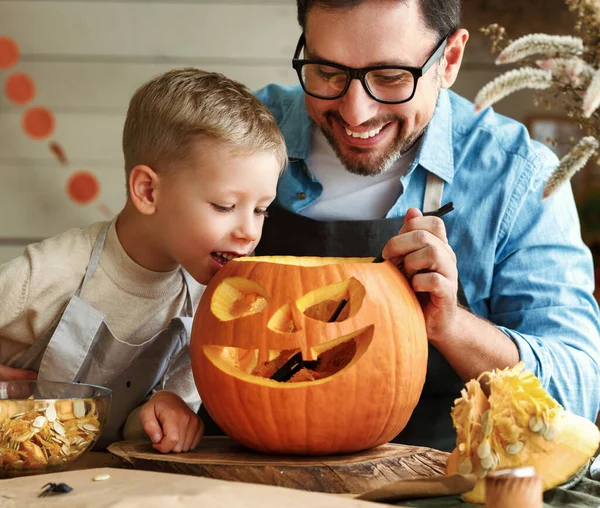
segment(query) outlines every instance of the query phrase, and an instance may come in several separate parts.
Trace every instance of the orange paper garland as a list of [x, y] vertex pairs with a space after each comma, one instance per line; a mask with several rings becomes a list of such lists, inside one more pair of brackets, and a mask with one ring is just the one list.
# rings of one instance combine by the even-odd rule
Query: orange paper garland
[[[35, 106], [26, 110], [22, 116], [21, 127], [26, 135], [35, 140], [44, 140], [50, 137], [55, 131], [56, 123], [53, 112], [48, 108], [41, 106]], [[67, 179], [66, 190], [69, 198], [76, 203], [83, 205], [91, 203], [100, 195], [100, 184], [95, 175], [88, 171], [82, 170], [74, 173]], [[36, 95], [36, 87], [34, 81], [28, 74], [21, 72], [14, 72], [7, 77], [4, 88], [5, 94], [9, 101], [16, 105], [23, 106], [32, 102]], [[20, 51], [16, 42], [8, 36], [0, 36], [0, 70], [10, 69], [18, 63], [20, 58]], [[52, 140], [48, 146], [56, 158], [64, 167], [68, 166], [68, 160], [64, 150], [58, 142]], [[98, 206], [99, 211], [108, 218], [114, 215], [105, 204], [101, 203]]]
[[6, 95], [11, 102], [17, 105], [25, 105], [31, 102], [35, 96], [35, 85], [31, 77], [24, 73], [14, 73], [8, 76], [5, 85], [5, 91]]

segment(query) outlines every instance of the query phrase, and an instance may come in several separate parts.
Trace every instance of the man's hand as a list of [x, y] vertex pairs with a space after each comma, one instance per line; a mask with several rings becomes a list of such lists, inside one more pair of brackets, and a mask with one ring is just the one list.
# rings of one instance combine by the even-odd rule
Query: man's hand
[[403, 226], [398, 235], [390, 239], [383, 250], [383, 257], [397, 264], [410, 281], [415, 292], [420, 293], [419, 297], [424, 312], [428, 338], [434, 343], [442, 339], [453, 330], [456, 321], [458, 277], [455, 255], [448, 242], [444, 223], [440, 218], [432, 216], [424, 217], [418, 209], [412, 208], [407, 211]]
[[33, 380], [37, 379], [37, 372], [30, 370], [13, 368], [0, 364], [0, 381], [30, 380]]
[[204, 431], [204, 425], [202, 421], [185, 403], [179, 396], [167, 391], [160, 391], [153, 396], [142, 408], [140, 412], [140, 418], [145, 431], [152, 441], [155, 449], [163, 453], [174, 452], [186, 452], [196, 447], [200, 441]]

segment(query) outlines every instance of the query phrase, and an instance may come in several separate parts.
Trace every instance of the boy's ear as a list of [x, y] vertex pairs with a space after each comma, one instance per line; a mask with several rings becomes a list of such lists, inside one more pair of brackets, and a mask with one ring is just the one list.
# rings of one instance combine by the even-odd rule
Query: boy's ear
[[130, 199], [139, 212], [145, 215], [151, 215], [155, 213], [157, 204], [159, 176], [149, 167], [144, 165], [138, 165], [133, 168], [130, 173], [128, 182]]

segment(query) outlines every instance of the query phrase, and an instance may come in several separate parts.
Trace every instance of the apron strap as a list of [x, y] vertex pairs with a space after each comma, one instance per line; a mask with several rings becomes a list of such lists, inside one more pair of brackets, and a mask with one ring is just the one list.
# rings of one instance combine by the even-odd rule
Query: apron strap
[[[56, 318], [46, 334], [41, 337], [11, 365], [16, 368], [32, 368], [46, 348], [39, 370], [46, 369], [63, 372], [65, 370], [58, 370], [56, 364], [59, 360], [58, 356], [48, 349], [49, 345], [56, 346], [52, 342], [52, 338], [58, 333], [62, 333], [63, 327], [63, 320], [70, 320], [71, 312], [79, 312], [84, 303], [79, 298], [82, 289], [94, 273], [99, 261], [110, 224], [106, 222], [102, 227], [95, 242], [85, 274], [79, 287], [66, 306]], [[91, 342], [80, 343], [69, 349], [68, 359], [60, 363], [67, 364], [72, 361], [70, 371], [65, 373], [69, 380], [73, 380], [90, 347]], [[104, 314], [90, 307], [90, 317], [87, 325], [89, 329], [85, 333], [92, 333], [92, 340], [96, 331], [101, 325]], [[80, 337], [84, 337], [84, 330], [76, 330]]]
[[98, 264], [103, 250], [108, 230], [111, 224], [110, 222], [106, 222], [103, 226], [99, 233], [92, 251], [85, 275], [83, 280], [75, 294], [75, 296], [80, 296], [82, 290], [89, 280], [93, 275]]
[[423, 213], [435, 210], [441, 207], [444, 185], [444, 181], [438, 176], [431, 172], [428, 172], [424, 196], [423, 209]]
[[188, 317], [192, 317], [194, 315], [195, 309], [198, 303], [192, 300], [192, 294], [190, 288], [193, 284], [197, 284], [194, 278], [183, 268], [181, 269], [186, 287], [187, 296], [186, 303], [186, 312]]

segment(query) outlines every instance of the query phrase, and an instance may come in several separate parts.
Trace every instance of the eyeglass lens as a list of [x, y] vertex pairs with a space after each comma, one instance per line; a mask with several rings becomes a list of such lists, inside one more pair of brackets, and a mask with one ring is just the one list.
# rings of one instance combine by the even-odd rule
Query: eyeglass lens
[[[376, 69], [368, 72], [365, 76], [365, 81], [370, 92], [376, 97], [381, 100], [393, 102], [407, 99], [412, 95], [415, 82], [413, 74], [408, 71], [400, 69]], [[333, 98], [339, 96], [346, 87], [350, 77], [344, 70], [331, 66], [313, 63], [303, 65], [301, 75], [304, 86], [309, 93], [325, 98]]]

